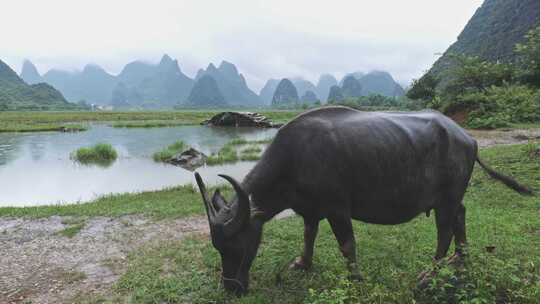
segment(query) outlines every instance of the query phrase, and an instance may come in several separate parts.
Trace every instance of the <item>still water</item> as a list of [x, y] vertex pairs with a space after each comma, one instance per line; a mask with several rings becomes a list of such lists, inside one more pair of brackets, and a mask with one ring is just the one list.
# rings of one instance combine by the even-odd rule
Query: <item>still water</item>
[[[186, 126], [166, 128], [134, 129], [112, 128], [108, 126], [95, 124], [88, 131], [77, 133], [40, 132], [36, 133], [10, 133], [0, 134], [0, 206], [28, 206], [84, 202], [106, 194], [155, 190], [190, 183], [194, 180], [192, 172], [170, 165], [157, 163], [152, 160], [152, 154], [178, 140], [182, 140], [189, 145], [207, 154], [218, 151], [226, 142], [236, 137], [259, 140], [273, 137], [277, 129], [227, 128], [213, 128], [202, 126]], [[111, 143], [119, 154], [117, 161], [109, 167], [87, 166], [72, 162], [69, 154], [80, 147], [93, 145], [100, 142]], [[217, 173], [226, 173], [241, 180], [253, 166], [255, 162], [241, 162], [236, 164], [208, 167], [202, 167], [197, 170], [209, 185], [222, 182]]]

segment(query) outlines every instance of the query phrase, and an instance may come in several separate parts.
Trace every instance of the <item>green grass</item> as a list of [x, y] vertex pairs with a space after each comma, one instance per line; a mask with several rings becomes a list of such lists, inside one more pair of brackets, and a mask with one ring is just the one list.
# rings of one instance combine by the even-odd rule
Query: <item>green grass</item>
[[[359, 264], [365, 279], [362, 283], [349, 282], [346, 278], [348, 274], [336, 242], [326, 221], [322, 222], [315, 250], [314, 269], [306, 273], [287, 270], [288, 263], [302, 251], [303, 222], [298, 218], [272, 221], [265, 226], [262, 245], [252, 268], [250, 292], [246, 297], [237, 298], [227, 295], [220, 286], [219, 279], [221, 263], [219, 256], [205, 236], [195, 236], [181, 242], [163, 243], [159, 246], [136, 251], [129, 254], [129, 268], [116, 285], [116, 297], [122, 297], [136, 303], [393, 303], [538, 303], [540, 294], [540, 196], [521, 196], [489, 178], [477, 167], [465, 198], [469, 245], [469, 256], [463, 269], [443, 267], [426, 290], [416, 289], [417, 274], [431, 268], [431, 260], [436, 246], [436, 233], [434, 217], [421, 216], [408, 223], [395, 226], [372, 225], [356, 222], [354, 226], [358, 250]], [[522, 145], [491, 148], [481, 151], [481, 157], [495, 168], [512, 175], [538, 191], [540, 187], [540, 162], [531, 160], [525, 155]], [[494, 245], [493, 253], [485, 249]]]
[[109, 165], [116, 160], [118, 156], [116, 150], [109, 144], [103, 143], [99, 143], [91, 147], [84, 147], [78, 149], [72, 153], [71, 158], [76, 161], [83, 164], [88, 164]]
[[111, 126], [115, 128], [154, 128], [169, 127], [173, 127], [187, 125], [193, 125], [193, 122], [189, 121], [179, 121], [175, 120], [169, 121], [156, 121], [152, 120], [150, 121], [135, 121], [121, 122], [113, 123]]
[[523, 150], [526, 156], [530, 158], [531, 160], [540, 159], [540, 141], [534, 140], [529, 140], [528, 143], [523, 146]]
[[79, 222], [81, 223], [77, 223], [70, 225], [67, 227], [59, 231], [58, 230], [58, 234], [69, 238], [72, 238], [80, 232], [85, 226], [85, 222]]
[[[53, 205], [30, 207], [4, 207], [0, 208], [0, 217], [31, 218], [41, 218], [53, 216], [90, 217], [102, 216], [113, 217], [118, 217], [133, 214], [138, 214], [157, 219], [172, 218], [179, 218], [198, 214], [202, 214], [203, 210], [200, 195], [191, 185], [187, 185], [158, 191], [110, 195], [104, 196], [93, 201], [87, 203], [60, 205]], [[225, 193], [230, 194], [229, 188], [220, 188]]]
[[48, 131], [63, 132], [76, 132], [85, 131], [89, 128], [87, 126], [79, 124], [19, 124], [3, 125], [0, 121], [0, 133], [11, 132], [44, 132]]
[[[32, 112], [0, 111], [0, 132], [27, 132], [50, 131], [61, 131], [62, 127], [67, 123], [102, 122], [111, 122], [113, 127], [159, 127], [185, 125], [196, 125], [222, 111], [208, 111], [184, 110], [182, 111], [140, 111], [118, 112], [114, 111], [92, 112], [88, 111], [72, 112], [68, 111], [56, 112]], [[301, 111], [282, 111], [275, 110], [271, 111], [261, 111], [259, 112], [277, 123], [284, 123], [295, 117]]]
[[153, 154], [153, 157], [154, 161], [159, 162], [164, 162], [170, 159], [175, 155], [183, 151], [188, 148], [186, 144], [182, 141], [177, 141], [160, 151]]
[[207, 161], [206, 159], [206, 164], [211, 166], [213, 165], [217, 165], [226, 163], [230, 163], [237, 162], [239, 159], [235, 146], [230, 144], [231, 143], [228, 143], [218, 151], [218, 153], [208, 156]]
[[[208, 156], [206, 163], [211, 166], [216, 165], [228, 163], [232, 163], [240, 161], [255, 161], [259, 159], [261, 155], [262, 149], [259, 145], [271, 143], [272, 139], [259, 140], [255, 140], [251, 141], [241, 138], [235, 138], [230, 141], [226, 144], [216, 153]], [[241, 149], [242, 147], [248, 145], [250, 145], [247, 148]]]
[[247, 154], [258, 153], [262, 152], [262, 148], [256, 145], [251, 145], [246, 148], [242, 150], [241, 149], [241, 154]]
[[78, 124], [66, 124], [61, 127], [60, 131], [67, 132], [77, 132], [84, 131], [88, 130], [88, 127], [86, 125]]

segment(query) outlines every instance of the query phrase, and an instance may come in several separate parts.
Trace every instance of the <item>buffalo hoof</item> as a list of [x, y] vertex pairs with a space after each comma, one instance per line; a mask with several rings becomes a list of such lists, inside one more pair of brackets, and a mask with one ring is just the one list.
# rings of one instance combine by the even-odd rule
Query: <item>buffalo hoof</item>
[[289, 269], [296, 270], [301, 270], [305, 271], [310, 269], [312, 265], [312, 263], [307, 263], [309, 262], [304, 261], [303, 257], [297, 257], [294, 262], [289, 265]]
[[446, 263], [451, 266], [458, 267], [459, 267], [463, 266], [464, 262], [464, 256], [461, 255], [456, 253], [447, 259]]
[[418, 283], [417, 284], [417, 288], [421, 290], [427, 288], [429, 285], [432, 279], [433, 278], [437, 275], [437, 271], [435, 270], [431, 270], [429, 271], [425, 271], [420, 274], [417, 278]]

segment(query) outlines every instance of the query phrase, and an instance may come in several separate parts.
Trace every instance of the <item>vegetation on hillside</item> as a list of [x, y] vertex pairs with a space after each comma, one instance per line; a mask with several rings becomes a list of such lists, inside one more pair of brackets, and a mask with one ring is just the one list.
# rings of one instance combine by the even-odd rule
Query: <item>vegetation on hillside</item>
[[449, 47], [447, 51], [437, 61], [430, 70], [430, 74], [441, 78], [443, 83], [447, 81], [444, 72], [452, 66], [452, 54], [461, 54], [467, 56], [476, 56], [484, 60], [495, 62], [499, 61], [509, 63], [518, 61], [517, 55], [514, 51], [514, 46], [518, 43], [523, 43], [525, 34], [540, 25], [540, 1], [534, 0], [484, 0], [482, 5], [475, 13], [458, 37], [457, 41]]
[[108, 166], [114, 162], [117, 159], [118, 155], [115, 149], [109, 144], [103, 143], [99, 143], [91, 147], [86, 147], [80, 148], [73, 152], [71, 156], [72, 159], [82, 164], [95, 164], [103, 166]]
[[0, 111], [17, 110], [72, 110], [81, 109], [80, 105], [69, 103], [65, 100], [61, 93], [51, 86], [44, 83], [39, 83], [30, 85], [26, 83], [6, 64], [0, 60]]
[[444, 85], [440, 85], [440, 79], [431, 74], [426, 75], [413, 83], [413, 87], [408, 92], [408, 97], [419, 101], [423, 107], [433, 108], [441, 111], [460, 120], [470, 128], [484, 128], [488, 129], [508, 126], [512, 123], [536, 123], [540, 122], [540, 56], [540, 26], [527, 34], [525, 43], [516, 45], [515, 51], [519, 59], [518, 63], [489, 62], [479, 58], [461, 55], [455, 55], [451, 57], [454, 62], [451, 68], [446, 72]]

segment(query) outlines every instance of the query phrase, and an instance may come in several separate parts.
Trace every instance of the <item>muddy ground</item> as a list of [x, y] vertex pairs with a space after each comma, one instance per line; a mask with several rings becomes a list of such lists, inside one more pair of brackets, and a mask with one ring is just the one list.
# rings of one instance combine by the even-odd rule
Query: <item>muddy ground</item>
[[207, 222], [202, 216], [176, 220], [151, 221], [140, 216], [126, 216], [118, 218], [99, 217], [86, 220], [82, 229], [72, 237], [61, 234], [62, 229], [73, 226], [77, 219], [53, 216], [49, 218], [32, 220], [22, 219], [0, 219], [0, 303], [68, 303], [82, 292], [86, 294], [107, 295], [112, 285], [124, 271], [126, 258], [128, 253], [142, 246], [169, 240], [179, 240], [191, 233], [207, 233]]
[[[49, 218], [39, 219], [24, 219], [0, 218], [0, 303], [69, 303], [81, 295], [109, 295], [113, 284], [125, 270], [127, 254], [138, 248], [169, 240], [180, 240], [187, 235], [195, 233], [208, 233], [208, 227], [204, 217], [195, 217], [183, 219], [155, 221], [139, 216], [126, 216], [118, 218], [97, 217], [90, 219], [82, 219], [54, 216]], [[531, 139], [540, 139], [540, 129], [534, 130], [488, 131], [469, 131], [477, 139], [480, 147], [507, 144], [524, 143]], [[62, 233], [66, 228], [77, 226], [83, 227], [72, 236]]]

